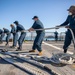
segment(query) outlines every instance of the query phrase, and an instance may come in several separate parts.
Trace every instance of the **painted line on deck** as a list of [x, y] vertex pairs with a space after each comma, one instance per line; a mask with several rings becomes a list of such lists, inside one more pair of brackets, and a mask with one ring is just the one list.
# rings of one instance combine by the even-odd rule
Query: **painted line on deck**
[[[51, 43], [54, 45], [64, 45], [62, 44], [57, 44]], [[73, 45], [74, 44], [70, 45], [73, 46]]]
[[[42, 43], [46, 45], [47, 45], [56, 49], [57, 49], [61, 51], [63, 51], [63, 49], [53, 45], [45, 42]], [[67, 53], [72, 54], [73, 54], [73, 52], [67, 51]]]

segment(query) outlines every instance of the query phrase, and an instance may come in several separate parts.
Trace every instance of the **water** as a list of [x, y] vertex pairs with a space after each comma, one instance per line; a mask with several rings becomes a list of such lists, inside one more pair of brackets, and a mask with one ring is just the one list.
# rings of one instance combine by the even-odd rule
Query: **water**
[[[46, 31], [44, 40], [48, 41], [53, 40], [55, 40], [54, 35], [55, 34], [51, 32], [47, 32]], [[25, 39], [26, 40], [34, 40], [36, 35], [36, 33], [31, 33], [27, 32]], [[58, 39], [59, 40], [64, 40], [64, 35], [65, 37], [64, 32], [63, 34], [59, 34]], [[6, 34], [3, 39], [4, 41], [6, 38]], [[11, 35], [10, 39], [14, 38], [13, 37], [13, 35]], [[19, 35], [20, 37], [20, 33], [18, 33]]]

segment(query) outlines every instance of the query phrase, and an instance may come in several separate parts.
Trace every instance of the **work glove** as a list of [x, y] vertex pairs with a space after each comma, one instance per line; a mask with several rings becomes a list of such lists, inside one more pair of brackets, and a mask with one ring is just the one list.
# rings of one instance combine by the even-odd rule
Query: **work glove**
[[33, 30], [35, 29], [31, 28], [27, 30], [30, 32], [31, 31], [35, 31]]
[[65, 26], [65, 28], [71, 28], [69, 26]]

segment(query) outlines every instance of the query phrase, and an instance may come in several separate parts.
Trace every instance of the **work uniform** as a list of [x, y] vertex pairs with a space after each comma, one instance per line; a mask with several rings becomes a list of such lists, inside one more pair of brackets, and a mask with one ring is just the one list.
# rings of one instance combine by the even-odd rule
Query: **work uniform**
[[11, 30], [11, 32], [13, 35], [13, 45], [11, 46], [16, 46], [17, 44], [18, 37], [18, 33], [16, 32], [16, 28], [13, 26]]
[[[37, 49], [40, 53], [42, 50], [41, 45], [45, 35], [45, 31], [43, 30], [40, 30], [36, 31], [37, 34], [35, 39], [33, 45], [32, 49], [34, 50]], [[37, 22], [36, 20], [32, 26], [33, 29], [44, 29], [44, 27], [40, 20], [37, 20]]]
[[[69, 25], [69, 26], [72, 30], [73, 32], [75, 37], [75, 16], [73, 17], [72, 15], [68, 15], [68, 16], [65, 22], [59, 26], [64, 26]], [[65, 40], [63, 48], [65, 53], [67, 52], [68, 47], [71, 43], [72, 39], [72, 35], [69, 29], [68, 29], [66, 33]]]
[[17, 28], [16, 32], [19, 32], [20, 30], [21, 34], [18, 40], [18, 42], [19, 48], [17, 48], [21, 50], [22, 48], [22, 44], [25, 38], [26, 34], [25, 29], [22, 25], [18, 24], [16, 30]]
[[4, 29], [4, 33], [7, 35], [6, 38], [6, 45], [8, 45], [11, 34], [9, 30], [8, 29]]
[[55, 41], [59, 40], [58, 39], [58, 32], [56, 32], [58, 31], [54, 32], [55, 36]]
[[4, 34], [3, 30], [0, 29], [0, 42], [2, 43], [3, 42]]

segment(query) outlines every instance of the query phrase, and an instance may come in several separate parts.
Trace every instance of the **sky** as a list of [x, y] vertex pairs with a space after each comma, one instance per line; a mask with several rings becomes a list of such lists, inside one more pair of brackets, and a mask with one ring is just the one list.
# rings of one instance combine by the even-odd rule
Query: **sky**
[[[24, 26], [26, 30], [30, 28], [33, 24], [34, 22], [32, 19], [32, 17], [36, 15], [37, 16], [38, 16], [40, 20], [44, 25], [45, 28], [49, 28], [54, 27], [63, 23], [66, 19], [68, 15], [68, 11], [67, 10], [71, 5], [75, 5], [75, 0], [0, 0], [0, 28], [1, 30], [4, 26], [5, 27], [10, 30], [11, 30], [10, 25], [11, 24], [16, 20], [19, 21], [20, 24]], [[63, 32], [67, 29], [59, 29], [58, 32]], [[56, 30], [51, 30], [49, 31], [53, 32]]]

